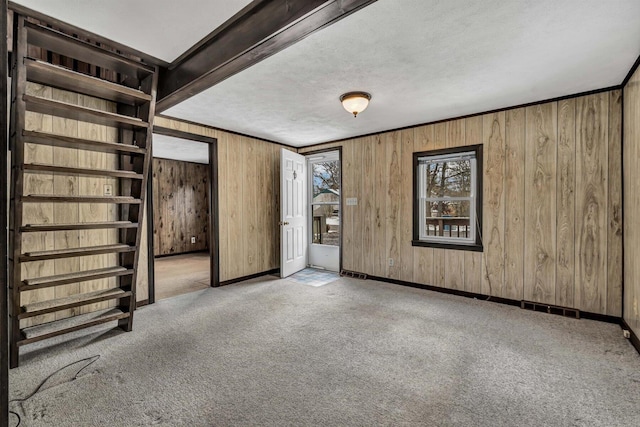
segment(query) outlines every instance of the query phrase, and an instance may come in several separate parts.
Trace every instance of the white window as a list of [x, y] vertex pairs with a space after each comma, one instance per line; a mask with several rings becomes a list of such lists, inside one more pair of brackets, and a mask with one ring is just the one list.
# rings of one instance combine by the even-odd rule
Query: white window
[[481, 146], [473, 146], [419, 153], [414, 153], [415, 175], [415, 196], [414, 245], [444, 247], [460, 247], [460, 249], [481, 250], [480, 232], [481, 216], [481, 173], [482, 161]]

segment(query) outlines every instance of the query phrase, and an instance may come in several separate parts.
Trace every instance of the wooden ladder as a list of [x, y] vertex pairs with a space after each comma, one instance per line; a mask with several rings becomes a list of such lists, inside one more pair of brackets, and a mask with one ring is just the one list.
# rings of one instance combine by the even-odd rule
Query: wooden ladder
[[[11, 126], [12, 173], [10, 211], [10, 367], [18, 367], [21, 346], [114, 320], [125, 331], [131, 331], [136, 300], [136, 280], [141, 238], [143, 209], [148, 172], [158, 70], [135, 59], [52, 29], [17, 14], [14, 19]], [[34, 112], [52, 120], [67, 119], [117, 133], [117, 141], [106, 142], [102, 136], [65, 136], [63, 132], [35, 129], [28, 123]], [[114, 168], [79, 167], [51, 161], [34, 161], [24, 150], [34, 150], [47, 145], [60, 153], [83, 153], [89, 158], [99, 152], [112, 157]], [[111, 106], [111, 111], [39, 96], [29, 87], [46, 87], [102, 102]], [[47, 52], [47, 57], [65, 58], [65, 64], [85, 63], [85, 70], [109, 70], [109, 80], [29, 55], [34, 49]], [[108, 180], [116, 185], [110, 194], [81, 194], [72, 184], [83, 178], [96, 180], [95, 188]], [[85, 221], [77, 215], [63, 214], [89, 208], [111, 212], [109, 220]], [[63, 180], [63, 190], [46, 193], [33, 191], [31, 182]], [[108, 242], [92, 237], [91, 233], [104, 233], [110, 231]], [[99, 256], [98, 268], [85, 260]], [[81, 245], [80, 232], [86, 237]], [[60, 214], [47, 215], [44, 211]]]

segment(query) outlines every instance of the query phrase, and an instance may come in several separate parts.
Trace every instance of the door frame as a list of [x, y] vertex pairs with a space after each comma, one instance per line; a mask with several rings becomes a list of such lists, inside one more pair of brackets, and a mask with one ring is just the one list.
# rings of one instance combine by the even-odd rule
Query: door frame
[[[324, 153], [337, 151], [340, 164], [340, 205], [339, 218], [341, 230], [339, 238], [339, 274], [341, 274], [343, 270], [343, 245], [344, 223], [343, 219], [344, 217], [343, 213], [345, 205], [345, 200], [346, 200], [343, 189], [343, 165], [342, 146], [335, 147], [300, 153], [305, 156], [305, 158]], [[310, 204], [308, 199], [306, 202], [307, 208]], [[311, 240], [309, 240], [308, 246], [311, 246]], [[309, 193], [306, 198], [309, 199]]]
[[[160, 135], [200, 142], [208, 144], [209, 161], [208, 176], [208, 204], [209, 212], [208, 219], [210, 267], [210, 287], [220, 287], [219, 219], [218, 184], [218, 159], [217, 138], [210, 137], [159, 126], [153, 126], [153, 133]], [[153, 237], [154, 227], [153, 174], [153, 154], [151, 150], [147, 183], [147, 226], [148, 260], [148, 303], [152, 305], [155, 301], [155, 266]]]

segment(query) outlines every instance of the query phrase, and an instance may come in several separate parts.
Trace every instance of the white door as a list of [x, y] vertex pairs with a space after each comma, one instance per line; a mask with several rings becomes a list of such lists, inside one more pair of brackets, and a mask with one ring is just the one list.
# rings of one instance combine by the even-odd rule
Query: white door
[[281, 234], [281, 277], [286, 277], [305, 268], [307, 264], [307, 244], [306, 227], [307, 223], [306, 212], [306, 196], [307, 188], [306, 184], [307, 174], [305, 157], [292, 152], [283, 148], [281, 152], [281, 216], [280, 220]]

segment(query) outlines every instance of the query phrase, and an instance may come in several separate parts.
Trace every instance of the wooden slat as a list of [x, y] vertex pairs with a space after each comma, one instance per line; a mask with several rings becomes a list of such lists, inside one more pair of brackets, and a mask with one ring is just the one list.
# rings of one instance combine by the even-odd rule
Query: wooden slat
[[484, 190], [483, 225], [482, 229], [484, 249], [484, 271], [482, 285], [482, 294], [502, 297], [504, 285], [504, 232], [505, 210], [504, 180], [505, 176], [505, 112], [500, 112], [483, 116], [484, 166], [484, 178], [483, 182]]
[[27, 195], [22, 197], [23, 202], [43, 203], [43, 202], [66, 203], [103, 203], [126, 204], [140, 204], [141, 200], [128, 196], [70, 196], [48, 195]]
[[20, 257], [20, 262], [42, 261], [43, 260], [64, 258], [112, 253], [132, 252], [136, 250], [135, 247], [124, 244], [110, 244], [112, 245], [95, 246], [52, 250], [28, 252], [21, 256]]
[[558, 140], [557, 191], [557, 255], [556, 278], [556, 290], [555, 305], [569, 307], [574, 307], [575, 275], [575, 181], [576, 146], [575, 131], [576, 126], [575, 115], [575, 98], [558, 102]]
[[132, 77], [139, 78], [153, 74], [154, 68], [109, 51], [103, 49], [97, 46], [72, 37], [52, 29], [39, 25], [27, 22], [25, 25], [28, 33], [28, 40], [29, 44], [38, 46], [65, 56], [73, 58], [83, 62], [100, 66], [116, 72], [122, 73]]
[[375, 168], [376, 173], [373, 174], [375, 185], [374, 189], [375, 195], [375, 210], [373, 226], [374, 231], [373, 252], [374, 261], [373, 268], [373, 275], [383, 277], [386, 275], [388, 261], [386, 257], [386, 197], [388, 186], [388, 177], [385, 172], [387, 169], [386, 163], [387, 155], [385, 143], [386, 139], [384, 134], [374, 136], [374, 146]]
[[[464, 258], [465, 262], [464, 283], [464, 288], [466, 292], [481, 293], [482, 289], [483, 259], [483, 252], [465, 251]], [[465, 119], [465, 141], [466, 145], [477, 145], [483, 143], [483, 116], [476, 116]]]
[[[387, 191], [383, 193], [386, 199], [384, 202], [386, 206], [386, 221], [382, 221], [386, 236], [386, 255], [384, 260], [386, 267], [386, 272], [385, 277], [399, 279], [402, 262], [400, 258], [399, 246], [401, 235], [400, 210], [402, 177], [400, 168], [402, 143], [401, 138], [402, 133], [398, 131], [385, 133], [386, 139], [384, 144], [386, 147], [386, 168], [378, 171], [382, 174], [388, 177], [387, 184]], [[393, 260], [393, 266], [390, 265], [389, 260]]]
[[576, 195], [576, 288], [576, 303], [578, 308], [583, 311], [603, 313], [606, 307], [606, 285], [607, 271], [607, 208], [608, 196], [607, 192], [608, 142], [607, 124], [608, 120], [608, 94], [604, 93], [578, 98], [576, 104]]
[[619, 89], [609, 93], [609, 123], [608, 174], [609, 192], [607, 230], [608, 241], [607, 250], [608, 269], [607, 280], [607, 305], [606, 314], [618, 317], [622, 315], [622, 300], [623, 260], [622, 243], [623, 229], [622, 200], [622, 160], [621, 156], [622, 144], [622, 93]]
[[84, 271], [45, 277], [40, 277], [23, 280], [23, 284], [20, 288], [21, 293], [22, 292], [30, 291], [36, 289], [51, 287], [73, 283], [95, 280], [133, 274], [133, 270], [123, 267], [118, 266], [112, 267], [102, 268], [94, 270]]
[[556, 246], [556, 198], [557, 122], [557, 103], [547, 103], [526, 108], [525, 175], [525, 266], [524, 299], [530, 301], [554, 304], [555, 300]]
[[362, 181], [363, 185], [362, 192], [362, 197], [358, 203], [363, 206], [363, 211], [362, 224], [363, 228], [362, 235], [362, 248], [368, 248], [361, 256], [363, 259], [362, 272], [370, 275], [373, 274], [373, 268], [374, 262], [371, 250], [373, 248], [374, 238], [375, 201], [374, 200], [375, 189], [374, 170], [375, 165], [374, 148], [374, 141], [372, 137], [366, 137], [363, 143], [362, 160]]
[[102, 141], [77, 138], [35, 131], [28, 131], [24, 130], [23, 135], [25, 141], [34, 144], [71, 148], [75, 148], [99, 152], [131, 154], [144, 155], [147, 150], [134, 145]]
[[148, 129], [150, 124], [137, 118], [85, 107], [64, 102], [47, 99], [29, 95], [24, 95], [23, 98], [26, 104], [27, 111], [57, 116], [64, 118], [117, 127], [131, 129]]
[[23, 312], [19, 315], [19, 319], [23, 319], [36, 316], [60, 311], [67, 310], [85, 305], [111, 300], [123, 298], [131, 295], [131, 291], [126, 291], [120, 288], [114, 288], [83, 294], [79, 294], [30, 304], [22, 306]]
[[[429, 247], [413, 247], [413, 282], [421, 284], [434, 285], [434, 249]], [[414, 152], [421, 152], [431, 150], [435, 148], [434, 132], [435, 126], [430, 124], [429, 126], [421, 126], [414, 129]], [[373, 170], [369, 173], [376, 173]]]
[[23, 329], [22, 332], [24, 338], [17, 343], [20, 346], [28, 344], [86, 328], [113, 321], [129, 317], [130, 314], [117, 309], [109, 309], [101, 311], [73, 317], [39, 325]]
[[151, 101], [151, 95], [145, 93], [141, 91], [74, 71], [42, 61], [30, 58], [26, 58], [25, 63], [27, 70], [27, 80], [30, 81], [74, 92], [93, 96], [115, 102], [124, 103], [130, 105], [136, 105]]
[[48, 173], [66, 175], [98, 176], [119, 178], [136, 179], [142, 179], [143, 175], [132, 171], [120, 170], [92, 169], [71, 167], [67, 167], [52, 165], [33, 163], [26, 163], [23, 167], [26, 172], [37, 173]]
[[28, 224], [20, 228], [20, 232], [37, 232], [56, 231], [79, 230], [117, 229], [130, 228], [134, 228], [138, 227], [138, 223], [133, 223], [129, 221], [106, 221], [102, 222], [71, 223], [49, 224]]
[[511, 299], [520, 300], [524, 298], [524, 235], [525, 193], [524, 179], [525, 169], [525, 109], [514, 109], [506, 112], [505, 152], [505, 279], [503, 297]]

